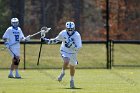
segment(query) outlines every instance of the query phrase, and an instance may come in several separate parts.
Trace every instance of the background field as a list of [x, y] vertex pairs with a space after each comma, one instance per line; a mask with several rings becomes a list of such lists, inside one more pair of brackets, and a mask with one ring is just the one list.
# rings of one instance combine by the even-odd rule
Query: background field
[[[26, 68], [61, 68], [62, 64], [62, 60], [59, 51], [60, 44], [54, 45], [43, 45], [42, 50], [40, 61], [40, 63], [39, 67], [36, 65], [38, 56], [39, 49], [40, 45], [39, 44], [29, 45], [27, 43], [26, 48]], [[77, 68], [106, 68], [106, 49], [105, 44], [98, 44], [92, 45], [94, 44], [84, 44], [82, 49], [79, 52], [78, 56], [79, 66], [78, 64]], [[11, 58], [6, 50], [5, 51], [1, 51], [0, 58], [1, 56], [0, 62], [1, 66], [0, 68], [8, 68], [10, 63]], [[23, 68], [23, 45], [21, 45], [21, 61], [20, 68]]]
[[[36, 68], [61, 68], [62, 64], [62, 60], [59, 51], [60, 44], [54, 45], [43, 45], [42, 50], [40, 61], [40, 65], [38, 66], [36, 65], [38, 56], [39, 49], [40, 45], [38, 44], [31, 45], [27, 44], [26, 47], [26, 68], [31, 68], [29, 69]], [[79, 51], [78, 58], [79, 63], [77, 67], [78, 68], [106, 68], [106, 48], [105, 44], [83, 44], [83, 46], [81, 50]], [[132, 67], [136, 67], [136, 66], [140, 67], [140, 61], [139, 63], [140, 57], [139, 59], [140, 52], [139, 45], [135, 44], [116, 44], [114, 45], [113, 60], [113, 65], [118, 66], [126, 66], [128, 65]], [[7, 51], [7, 50], [3, 51], [0, 51], [0, 64], [1, 64], [0, 68], [9, 68], [9, 65], [11, 61], [11, 58]], [[21, 45], [21, 59], [20, 68], [23, 68], [23, 45]], [[2, 44], [1, 47], [3, 47]]]
[[[39, 45], [27, 45], [26, 48], [26, 68], [30, 68], [30, 69], [24, 70], [21, 69], [20, 72], [23, 78], [19, 80], [20, 79], [9, 79], [7, 78], [9, 71], [10, 70], [4, 70], [1, 68], [9, 68], [10, 62], [10, 57], [6, 50], [5, 51], [1, 51], [0, 56], [0, 69], [1, 67], [0, 74], [0, 93], [54, 93], [137, 93], [140, 91], [139, 87], [140, 87], [139, 83], [140, 83], [139, 79], [140, 77], [140, 70], [137, 66], [137, 69], [134, 65], [140, 65], [139, 60], [139, 56], [140, 54], [139, 49], [139, 45], [126, 45], [121, 44], [117, 45], [114, 46], [114, 65], [131, 65], [131, 69], [130, 67], [125, 68], [115, 67], [114, 66], [112, 70], [103, 69], [106, 68], [106, 48], [104, 44], [83, 44], [83, 48], [79, 51], [78, 59], [80, 64], [76, 67], [78, 68], [82, 68], [76, 70], [75, 81], [76, 89], [70, 89], [69, 86], [69, 81], [70, 77], [69, 74], [69, 70], [66, 71], [66, 75], [63, 81], [64, 82], [58, 83], [57, 78], [60, 72], [62, 63], [62, 60], [59, 53], [59, 49], [60, 45], [59, 44], [57, 45], [43, 45], [41, 58], [39, 66], [36, 66], [37, 56], [38, 58]], [[21, 45], [21, 61], [20, 68], [22, 68], [23, 68], [23, 45]], [[102, 68], [100, 69], [87, 69], [89, 68]], [[45, 69], [40, 69], [42, 68], [47, 68]], [[3, 47], [2, 44], [1, 47]]]

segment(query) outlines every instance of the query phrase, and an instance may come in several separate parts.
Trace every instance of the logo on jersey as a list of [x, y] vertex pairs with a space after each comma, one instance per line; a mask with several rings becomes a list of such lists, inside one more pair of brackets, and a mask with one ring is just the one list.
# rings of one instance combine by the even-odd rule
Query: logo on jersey
[[13, 32], [13, 34], [19, 35], [19, 32]]

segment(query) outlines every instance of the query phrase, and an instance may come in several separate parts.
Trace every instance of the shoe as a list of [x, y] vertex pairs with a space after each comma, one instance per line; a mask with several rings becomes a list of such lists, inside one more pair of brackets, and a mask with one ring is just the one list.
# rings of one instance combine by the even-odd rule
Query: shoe
[[63, 73], [62, 72], [58, 78], [58, 81], [62, 81], [62, 77], [63, 78], [65, 74]]
[[15, 78], [21, 78], [21, 77], [18, 73], [17, 75], [16, 73]]
[[70, 88], [75, 88], [74, 84], [74, 80], [71, 80], [70, 83]]
[[13, 74], [9, 74], [8, 77], [9, 78], [14, 78]]

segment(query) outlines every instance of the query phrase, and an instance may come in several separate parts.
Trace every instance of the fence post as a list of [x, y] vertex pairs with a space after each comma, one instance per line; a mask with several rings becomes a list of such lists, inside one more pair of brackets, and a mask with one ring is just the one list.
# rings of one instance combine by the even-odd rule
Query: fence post
[[24, 71], [26, 68], [26, 40], [24, 43]]
[[109, 0], [106, 0], [106, 47], [107, 51], [106, 49], [107, 53], [107, 69], [110, 69], [110, 51], [109, 53], [110, 49], [110, 43], [109, 36], [110, 38], [109, 32], [110, 28], [109, 21]]
[[112, 59], [111, 58], [112, 65], [113, 67], [114, 63], [114, 41], [112, 41], [111, 51], [112, 51], [111, 57]]
[[111, 39], [109, 44], [111, 45], [109, 45], [110, 47], [109, 46], [110, 52], [109, 54], [110, 54], [109, 58], [110, 56], [109, 65], [111, 70], [112, 66], [112, 41]]

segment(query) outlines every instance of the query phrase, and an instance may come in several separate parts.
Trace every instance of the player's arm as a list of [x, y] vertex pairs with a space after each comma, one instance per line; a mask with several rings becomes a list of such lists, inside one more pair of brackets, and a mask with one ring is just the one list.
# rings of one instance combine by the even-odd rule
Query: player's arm
[[8, 28], [5, 32], [2, 38], [4, 41], [5, 42], [7, 42], [9, 37], [9, 33], [10, 35], [9, 30], [11, 29]]
[[20, 36], [20, 41], [29, 41], [30, 39], [30, 35], [29, 35], [25, 37], [21, 29], [20, 32], [21, 33]]
[[60, 32], [58, 36], [55, 38], [49, 39], [45, 38], [41, 38], [41, 42], [45, 42], [49, 44], [55, 44], [63, 40], [61, 32]]
[[2, 38], [4, 42], [4, 44], [8, 49], [9, 47], [9, 41], [8, 43], [9, 35], [9, 29], [7, 29], [4, 34]]

